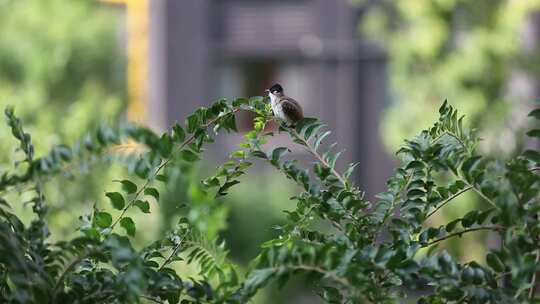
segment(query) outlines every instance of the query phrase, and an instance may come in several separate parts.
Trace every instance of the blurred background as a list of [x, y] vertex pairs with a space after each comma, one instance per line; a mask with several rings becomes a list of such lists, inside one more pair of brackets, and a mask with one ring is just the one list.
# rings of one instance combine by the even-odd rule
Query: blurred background
[[[282, 83], [288, 95], [300, 101], [307, 116], [319, 117], [330, 125], [334, 138], [345, 151], [341, 166], [351, 161], [360, 161], [356, 182], [370, 197], [383, 190], [395, 164], [394, 154], [401, 142], [434, 122], [439, 105], [446, 99], [468, 117], [465, 122], [478, 129], [482, 138], [479, 149], [493, 155], [511, 155], [528, 144], [522, 135], [527, 126], [526, 115], [540, 94], [540, 0], [534, 0], [204, 0], [0, 0], [0, 107], [13, 104], [34, 139], [39, 157], [56, 144], [71, 144], [104, 122], [113, 126], [125, 120], [142, 124], [161, 132], [176, 121], [181, 121], [199, 106], [207, 105], [218, 98], [259, 95], [274, 82]], [[151, 215], [135, 215], [139, 232], [134, 242], [141, 247], [161, 235], [183, 214], [211, 239], [218, 237], [225, 239], [230, 249], [230, 258], [244, 267], [256, 254], [261, 243], [276, 235], [272, 227], [283, 222], [283, 211], [293, 207], [289, 199], [298, 189], [277, 173], [261, 165], [223, 200], [216, 201], [200, 190], [199, 180], [207, 176], [239, 141], [241, 136], [220, 137], [208, 153], [209, 157], [198, 167], [178, 168], [160, 205], [153, 204]], [[47, 182], [46, 193], [50, 207], [52, 240], [75, 234], [78, 214], [91, 212], [94, 202], [105, 208], [104, 192], [119, 186], [111, 181], [127, 173], [122, 165], [97, 160], [91, 169], [79, 168], [74, 174], [56, 177]], [[299, 281], [288, 284], [284, 291], [266, 290], [256, 299], [255, 303], [314, 303], [318, 298]], [[496, 242], [487, 235], [475, 234], [444, 245], [464, 261], [483, 257], [485, 248]], [[433, 223], [448, 221], [481, 203], [471, 193], [443, 211]], [[15, 145], [7, 127], [0, 127], [0, 173], [9, 169]], [[252, 127], [249, 115], [237, 115], [237, 125], [244, 131]], [[273, 145], [288, 143], [284, 138], [277, 138]], [[179, 204], [189, 204], [189, 210], [178, 208]], [[21, 203], [20, 212], [29, 212]]]

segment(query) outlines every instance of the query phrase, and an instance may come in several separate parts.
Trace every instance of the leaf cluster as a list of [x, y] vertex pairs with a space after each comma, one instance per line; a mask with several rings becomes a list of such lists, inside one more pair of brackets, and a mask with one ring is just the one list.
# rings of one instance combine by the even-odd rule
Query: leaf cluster
[[[0, 200], [0, 295], [6, 302], [125, 303], [148, 301], [162, 303], [246, 303], [261, 289], [274, 281], [283, 286], [290, 278], [304, 274], [323, 301], [330, 303], [394, 303], [416, 288], [423, 291], [418, 303], [506, 303], [535, 301], [535, 287], [540, 264], [539, 177], [540, 153], [532, 149], [510, 159], [501, 160], [481, 156], [476, 150], [478, 138], [474, 131], [466, 128], [456, 109], [445, 102], [441, 107], [439, 120], [431, 127], [405, 143], [398, 152], [401, 163], [387, 183], [387, 191], [379, 194], [375, 201], [368, 201], [350, 178], [358, 164], [354, 163], [341, 170], [337, 164], [341, 153], [336, 144], [326, 144], [331, 134], [323, 123], [313, 118], [307, 118], [292, 126], [282, 124], [277, 132], [288, 134], [292, 145], [268, 148], [268, 139], [276, 134], [267, 130], [268, 121], [276, 120], [264, 98], [254, 97], [249, 99], [219, 100], [210, 106], [201, 108], [188, 117], [183, 125], [177, 124], [160, 136], [145, 128], [128, 128], [127, 136], [148, 148], [129, 165], [132, 176], [118, 181], [121, 191], [107, 191], [102, 202], [97, 203], [90, 214], [81, 215], [80, 235], [70, 240], [49, 243], [46, 222], [46, 201], [41, 188], [44, 178], [62, 170], [62, 163], [76, 161], [69, 147], [38, 160], [34, 158], [31, 138], [11, 109], [5, 110], [8, 124], [19, 144], [28, 168], [23, 177], [6, 172], [0, 183], [0, 191], [16, 185], [29, 185], [35, 197], [32, 201], [36, 218], [28, 227], [12, 212], [6, 199]], [[138, 232], [133, 212], [151, 213], [153, 204], [160, 202], [160, 186], [169, 179], [167, 168], [172, 162], [191, 164], [201, 160], [205, 146], [214, 142], [215, 135], [225, 132], [236, 132], [235, 115], [239, 111], [252, 111], [255, 115], [253, 129], [244, 135], [244, 141], [215, 172], [200, 183], [203, 190], [219, 199], [233, 189], [256, 160], [266, 163], [298, 186], [299, 193], [292, 198], [296, 207], [286, 213], [286, 223], [276, 228], [279, 236], [264, 243], [245, 276], [239, 276], [237, 267], [227, 259], [226, 244], [218, 240], [208, 240], [187, 218], [180, 218], [176, 226], [162, 238], [140, 249], [132, 247], [131, 240]], [[438, 247], [447, 240], [485, 231], [499, 238], [499, 246], [489, 249], [483, 264], [477, 261], [462, 262]], [[485, 204], [442, 225], [433, 226], [431, 220], [440, 210], [456, 203], [456, 198], [468, 192], [475, 193]], [[85, 153], [100, 154], [107, 145], [121, 143], [121, 137], [112, 132], [99, 131], [95, 143], [85, 145]], [[308, 167], [294, 158], [293, 145], [312, 155], [313, 163]], [[184, 277], [179, 265], [195, 265], [199, 270], [198, 278]], [[39, 165], [46, 158], [50, 159], [50, 172]], [[533, 119], [540, 118], [539, 109], [530, 113]], [[540, 132], [532, 130], [528, 135], [538, 139]], [[113, 210], [106, 208], [101, 204], [110, 204]]]

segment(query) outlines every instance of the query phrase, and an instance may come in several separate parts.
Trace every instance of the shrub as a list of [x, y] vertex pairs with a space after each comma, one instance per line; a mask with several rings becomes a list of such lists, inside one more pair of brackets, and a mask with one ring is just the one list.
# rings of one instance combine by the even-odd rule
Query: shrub
[[[316, 160], [312, 168], [304, 168], [288, 154], [289, 147], [265, 148], [266, 140], [275, 134], [265, 131], [265, 126], [273, 117], [267, 103], [259, 97], [231, 101], [220, 100], [188, 117], [184, 126], [177, 124], [160, 136], [142, 127], [130, 127], [117, 131], [104, 128], [74, 147], [59, 146], [43, 157], [34, 157], [32, 140], [10, 107], [5, 112], [12, 134], [19, 142], [24, 159], [15, 165], [13, 172], [4, 172], [0, 180], [0, 194], [17, 188], [28, 197], [35, 216], [31, 223], [25, 225], [16, 214], [11, 213], [9, 202], [0, 199], [0, 295], [4, 301], [16, 303], [117, 303], [146, 301], [160, 303], [245, 303], [272, 281], [283, 285], [292, 277], [304, 274], [323, 300], [329, 303], [395, 303], [412, 289], [420, 289], [422, 296], [418, 303], [494, 303], [533, 302], [540, 256], [539, 187], [540, 152], [529, 150], [511, 159], [501, 160], [483, 157], [476, 152], [478, 139], [474, 132], [462, 127], [463, 118], [446, 101], [440, 109], [440, 118], [433, 126], [405, 144], [398, 152], [402, 164], [388, 181], [388, 190], [378, 195], [375, 202], [366, 201], [363, 192], [348, 179], [358, 164], [351, 164], [342, 172], [335, 166], [340, 152], [322, 143], [330, 133], [324, 124], [313, 118], [304, 119], [294, 127], [281, 126], [279, 131], [288, 134], [293, 143], [305, 148]], [[217, 197], [227, 195], [256, 159], [269, 164], [303, 189], [293, 199], [297, 208], [287, 213], [287, 223], [279, 228], [279, 237], [266, 242], [245, 276], [240, 276], [234, 264], [227, 260], [225, 245], [214, 240], [207, 240], [187, 218], [181, 218], [175, 228], [162, 238], [142, 248], [134, 248], [130, 240], [137, 232], [136, 224], [130, 215], [132, 211], [149, 212], [149, 201], [160, 201], [159, 185], [169, 178], [167, 168], [173, 162], [190, 164], [198, 161], [205, 145], [212, 143], [216, 134], [236, 131], [234, 113], [245, 110], [255, 112], [254, 129], [246, 134], [244, 142], [214, 174], [201, 182], [205, 191]], [[67, 164], [84, 160], [84, 156], [105, 153], [109, 146], [122, 142], [129, 138], [147, 146], [147, 151], [129, 163], [133, 177], [119, 181], [123, 191], [105, 193], [106, 199], [116, 211], [110, 212], [100, 204], [95, 205], [92, 213], [81, 215], [80, 233], [74, 238], [50, 243], [46, 217], [47, 201], [42, 190], [43, 184], [56, 174], [62, 174]], [[446, 251], [437, 250], [437, 246], [446, 240], [478, 231], [489, 231], [499, 238], [500, 246], [489, 250], [485, 265], [477, 261], [461, 263]], [[474, 192], [491, 207], [472, 211], [439, 227], [430, 227], [430, 217], [465, 192]], [[197, 264], [201, 272], [197, 279], [186, 277], [172, 263]], [[313, 227], [320, 221], [332, 227], [324, 231]], [[527, 135], [539, 138], [540, 130], [532, 130]], [[540, 120], [540, 110], [534, 110], [530, 116]]]

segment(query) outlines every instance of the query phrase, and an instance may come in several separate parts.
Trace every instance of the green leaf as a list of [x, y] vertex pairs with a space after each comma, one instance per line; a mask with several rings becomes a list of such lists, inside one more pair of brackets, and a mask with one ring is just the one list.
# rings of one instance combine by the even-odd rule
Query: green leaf
[[211, 177], [204, 180], [203, 179], [203, 184], [208, 187], [215, 187], [220, 186], [220, 182], [218, 178], [214, 177]]
[[265, 123], [261, 121], [255, 121], [254, 126], [255, 131], [259, 132], [263, 130], [265, 126]]
[[126, 231], [128, 235], [133, 236], [135, 235], [136, 229], [134, 221], [129, 217], [125, 217], [120, 220], [120, 224]]
[[331, 169], [326, 167], [323, 167], [321, 164], [317, 163], [315, 164], [314, 165], [314, 171], [317, 176], [320, 180], [325, 180], [331, 173]]
[[112, 223], [112, 217], [109, 213], [105, 212], [96, 212], [94, 215], [94, 220], [97, 226], [101, 228], [109, 228]]
[[321, 288], [323, 289], [321, 296], [325, 301], [326, 303], [335, 304], [342, 303], [343, 301], [343, 297], [338, 289], [333, 287], [327, 287], [329, 286]]
[[177, 123], [176, 122], [173, 126], [172, 131], [173, 129], [173, 135], [172, 139], [177, 142], [181, 142], [184, 141], [185, 137], [186, 134], [184, 129]]
[[110, 200], [112, 204], [112, 206], [116, 209], [121, 210], [123, 209], [125, 205], [125, 201], [123, 197], [120, 193], [116, 192], [107, 192], [106, 195]]
[[448, 109], [448, 103], [446, 99], [445, 100], [439, 109], [439, 112], [441, 116], [447, 113]]
[[235, 115], [229, 114], [222, 120], [222, 125], [226, 130], [230, 130], [237, 131], [237, 129]]
[[540, 129], [535, 129], [531, 130], [526, 133], [528, 135], [526, 136], [540, 138]]
[[134, 203], [134, 205], [138, 207], [143, 213], [150, 213], [150, 207], [148, 201], [144, 200], [136, 200]]
[[168, 133], [164, 133], [161, 137], [158, 143], [158, 149], [161, 156], [165, 158], [169, 157], [172, 151], [173, 143], [171, 138]]
[[84, 145], [86, 149], [90, 151], [94, 151], [97, 147], [95, 145], [92, 140], [92, 137], [89, 135], [87, 135], [84, 140]]
[[534, 150], [525, 150], [527, 151], [523, 152], [523, 156], [528, 159], [534, 162], [539, 163], [540, 163], [540, 153]]
[[304, 139], [308, 141], [310, 140], [312, 135], [317, 133], [321, 128], [326, 126], [325, 124], [318, 122], [316, 122], [308, 127], [305, 132], [304, 135]]
[[478, 214], [476, 218], [476, 223], [480, 225], [484, 223], [489, 216], [494, 210], [495, 209], [488, 209], [488, 210], [480, 212]]
[[251, 156], [260, 158], [265, 159], [267, 159], [267, 155], [264, 152], [257, 150], [250, 152]]
[[251, 165], [252, 167], [252, 163], [251, 162], [243, 161], [238, 164], [238, 168], [239, 170], [243, 170], [250, 167]]
[[539, 108], [537, 109], [536, 109], [532, 111], [527, 115], [530, 117], [534, 117], [536, 119], [540, 120], [540, 108]]
[[236, 150], [238, 151], [234, 151], [231, 155], [232, 158], [245, 158], [245, 156], [246, 156], [244, 151], [242, 150]]
[[276, 162], [280, 159], [282, 155], [289, 151], [289, 149], [285, 147], [277, 147], [279, 148], [275, 148], [272, 152], [272, 161]]
[[350, 179], [349, 178], [352, 174], [353, 173], [355, 168], [359, 165], [359, 162], [355, 162], [357, 163], [353, 163], [349, 164], [348, 168], [343, 174], [346, 179]]
[[476, 168], [477, 165], [480, 160], [481, 162], [482, 157], [480, 156], [475, 156], [468, 158], [463, 164], [461, 168], [463, 172], [468, 173]]
[[200, 127], [201, 121], [199, 115], [197, 115], [196, 113], [187, 117], [186, 122], [186, 124], [187, 132], [192, 133], [193, 133]]
[[188, 162], [193, 162], [199, 160], [199, 158], [198, 154], [190, 150], [186, 149], [187, 150], [182, 150], [180, 153], [180, 155], [182, 159]]
[[303, 119], [296, 123], [296, 127], [295, 128], [298, 134], [302, 134], [306, 128], [308, 126], [318, 121], [317, 120], [316, 118], [303, 118]]
[[445, 230], [450, 233], [451, 232], [452, 232], [461, 221], [461, 219], [457, 219], [450, 222], [445, 226]]
[[4, 199], [0, 197], [0, 206], [3, 206], [7, 208], [11, 208], [10, 204]]
[[466, 228], [467, 228], [473, 225], [477, 220], [478, 215], [478, 211], [477, 210], [473, 210], [469, 212], [463, 217], [461, 222], [463, 227]]
[[405, 169], [408, 170], [412, 169], [419, 170], [423, 169], [425, 167], [424, 163], [423, 163], [419, 161], [416, 160], [412, 161], [407, 165]]
[[319, 136], [317, 138], [315, 141], [314, 145], [315, 149], [318, 149], [319, 146], [324, 139], [332, 133], [330, 131], [326, 131], [326, 132]]
[[168, 179], [167, 175], [163, 174], [159, 174], [156, 176], [156, 180], [160, 181], [161, 182], [165, 183], [169, 180]]
[[222, 196], [227, 194], [227, 192], [226, 191], [233, 186], [240, 183], [240, 182], [236, 180], [232, 180], [232, 181], [227, 182], [222, 186], [219, 189], [217, 193], [218, 196]]
[[245, 285], [248, 290], [254, 290], [254, 291], [262, 286], [274, 275], [275, 271], [273, 268], [266, 268], [264, 269], [257, 269], [252, 271], [248, 276], [245, 282]]
[[100, 234], [96, 228], [82, 228], [81, 230], [85, 235], [87, 237], [92, 239], [99, 240], [100, 236]]
[[457, 129], [458, 133], [459, 136], [463, 136], [463, 120], [465, 116], [461, 116], [458, 121], [458, 125]]
[[70, 148], [66, 146], [62, 145], [60, 145], [53, 148], [54, 153], [64, 161], [70, 161], [72, 158], [72, 152]]
[[149, 195], [155, 198], [156, 201], [159, 201], [159, 193], [157, 189], [152, 187], [147, 187], [144, 191], [144, 193], [145, 195]]
[[134, 183], [128, 180], [124, 179], [119, 182], [123, 185], [122, 186], [123, 191], [129, 194], [135, 193], [137, 190], [137, 185]]
[[249, 100], [245, 98], [236, 98], [232, 103], [233, 107], [238, 107], [242, 105], [245, 105], [249, 104]]
[[490, 267], [497, 272], [503, 272], [505, 269], [505, 267], [503, 263], [496, 254], [492, 253], [488, 253], [486, 257], [486, 261], [489, 267]]
[[331, 168], [334, 168], [337, 160], [342, 153], [344, 151], [340, 151], [340, 152], [333, 154], [328, 155], [328, 158], [327, 156], [326, 160]]
[[105, 146], [110, 142], [115, 140], [114, 135], [111, 130], [107, 128], [103, 125], [101, 125], [97, 132], [96, 137], [98, 141], [101, 146]]
[[425, 191], [424, 191], [420, 189], [412, 189], [408, 191], [407, 194], [408, 199], [412, 200], [424, 197], [425, 193], [426, 195]]

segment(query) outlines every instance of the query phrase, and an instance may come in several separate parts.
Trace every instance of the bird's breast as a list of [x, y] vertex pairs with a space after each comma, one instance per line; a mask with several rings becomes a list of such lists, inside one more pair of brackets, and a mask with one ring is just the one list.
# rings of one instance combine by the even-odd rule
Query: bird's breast
[[276, 101], [271, 101], [271, 106], [275, 116], [281, 119], [286, 119], [285, 115], [284, 114], [283, 110], [280, 104]]

